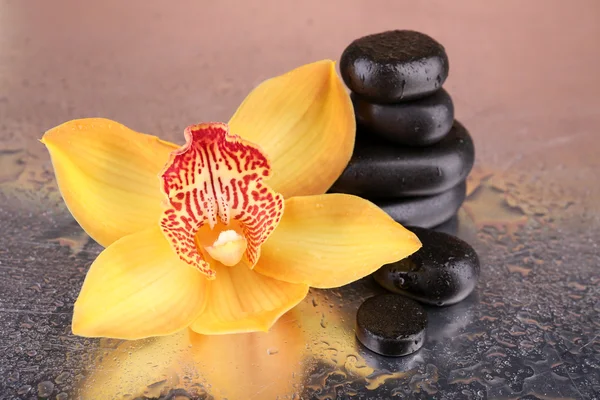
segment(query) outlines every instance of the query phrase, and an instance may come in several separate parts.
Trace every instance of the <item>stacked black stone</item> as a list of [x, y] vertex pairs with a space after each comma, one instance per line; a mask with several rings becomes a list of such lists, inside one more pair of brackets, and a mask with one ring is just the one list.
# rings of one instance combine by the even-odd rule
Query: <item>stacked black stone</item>
[[427, 35], [415, 31], [397, 30], [366, 36], [354, 41], [343, 52], [340, 63], [341, 75], [350, 90], [357, 120], [357, 139], [353, 156], [345, 171], [332, 187], [331, 191], [358, 195], [373, 201], [400, 223], [428, 228], [436, 226], [451, 218], [463, 203], [466, 191], [465, 180], [474, 163], [474, 144], [468, 132], [454, 117], [454, 109], [451, 97], [442, 87], [449, 70], [448, 58], [443, 46]]

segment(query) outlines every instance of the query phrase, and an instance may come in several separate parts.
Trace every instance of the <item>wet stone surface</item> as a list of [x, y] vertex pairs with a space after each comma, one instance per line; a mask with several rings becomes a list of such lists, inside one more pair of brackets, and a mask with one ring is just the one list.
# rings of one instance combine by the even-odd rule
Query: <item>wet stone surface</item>
[[424, 344], [427, 324], [427, 313], [418, 303], [403, 296], [390, 294], [382, 294], [368, 299], [358, 308], [356, 319], [356, 335], [358, 339], [365, 347], [374, 352], [386, 356], [404, 356], [415, 352]]
[[419, 32], [404, 30], [394, 30], [366, 36], [353, 41], [343, 52], [340, 62], [340, 72], [347, 86], [354, 92], [375, 103], [395, 103], [425, 96], [434, 92], [440, 88], [448, 76], [449, 68], [448, 58], [443, 46], [427, 35]]
[[392, 200], [374, 200], [376, 204], [397, 221], [404, 225], [408, 225], [429, 228], [437, 226], [449, 220], [459, 209], [466, 197], [466, 183], [461, 183], [445, 192], [436, 195], [416, 197], [403, 198]]
[[348, 165], [338, 180], [332, 186], [331, 191], [358, 195], [366, 198], [375, 199], [435, 195], [450, 189], [466, 179], [474, 164], [475, 154], [474, 144], [470, 135], [463, 125], [455, 121], [450, 133], [439, 142], [427, 147], [415, 147], [397, 146], [358, 132], [354, 153]]
[[442, 89], [437, 92], [422, 99], [403, 103], [382, 105], [369, 102], [354, 93], [351, 94], [357, 121], [364, 128], [365, 134], [373, 134], [396, 144], [412, 146], [428, 146], [441, 140], [451, 129], [454, 119], [454, 108], [451, 96]]
[[406, 227], [418, 236], [424, 246], [408, 257], [395, 263], [385, 265], [373, 274], [376, 281], [383, 287], [393, 292], [405, 295], [426, 304], [441, 306], [454, 304], [465, 299], [474, 289], [480, 273], [480, 261], [474, 249], [466, 242], [448, 234], [418, 227]]
[[[542, 204], [522, 182], [483, 184], [469, 196], [458, 217], [457, 235], [473, 245], [481, 257], [482, 273], [474, 293], [460, 303], [446, 307], [426, 307], [430, 326], [425, 343], [418, 352], [399, 359], [378, 356], [360, 346], [354, 336], [354, 321], [359, 305], [368, 298], [385, 292], [370, 277], [336, 290], [312, 290], [291, 323], [286, 322], [285, 341], [273, 335], [262, 345], [245, 346], [251, 355], [246, 368], [255, 368], [255, 378], [267, 385], [273, 370], [289, 363], [297, 366], [282, 376], [290, 382], [277, 393], [300, 398], [320, 399], [359, 395], [364, 398], [385, 399], [391, 397], [447, 399], [452, 398], [542, 398], [546, 395], [559, 398], [592, 399], [599, 390], [600, 324], [600, 280], [593, 266], [600, 262], [594, 245], [600, 233], [562, 194], [558, 197], [546, 193]], [[86, 237], [51, 191], [48, 196], [44, 190], [3, 193], [0, 216], [9, 235], [3, 237], [0, 266], [3, 271], [0, 287], [3, 358], [0, 362], [0, 398], [33, 398], [41, 383], [53, 382], [53, 397], [65, 393], [71, 398], [89, 398], [89, 394], [103, 386], [115, 398], [126, 398], [115, 393], [131, 394], [131, 398], [172, 398], [172, 393], [193, 398], [223, 398], [234, 382], [242, 382], [248, 371], [232, 365], [222, 383], [213, 380], [210, 388], [206, 385], [216, 359], [205, 353], [203, 363], [177, 372], [170, 386], [154, 384], [168, 379], [173, 368], [189, 346], [151, 348], [153, 341], [129, 342], [80, 338], [70, 335], [71, 308], [89, 265], [101, 249]], [[550, 210], [563, 210], [560, 215], [571, 222], [556, 220], [540, 211], [542, 206]], [[290, 358], [291, 340], [298, 340], [298, 358]], [[219, 354], [226, 354], [228, 342], [220, 342]], [[138, 380], [137, 392], [126, 386], [128, 382]], [[507, 192], [519, 201], [506, 203]], [[258, 335], [247, 339], [256, 343]], [[246, 357], [242, 351], [234, 358]]]

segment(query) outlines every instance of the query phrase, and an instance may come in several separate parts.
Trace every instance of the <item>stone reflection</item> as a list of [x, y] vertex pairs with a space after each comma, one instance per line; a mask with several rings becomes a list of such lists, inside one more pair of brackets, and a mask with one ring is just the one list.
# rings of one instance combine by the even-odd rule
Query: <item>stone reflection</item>
[[442, 342], [457, 336], [461, 332], [466, 331], [473, 320], [473, 310], [478, 301], [478, 293], [475, 291], [462, 301], [456, 304], [446, 307], [440, 307], [426, 306], [429, 321], [427, 333], [427, 343]]
[[[346, 398], [367, 392], [370, 398], [378, 398], [409, 397], [415, 393], [422, 393], [425, 397], [438, 392], [440, 378], [438, 368], [433, 364], [436, 357], [446, 357], [450, 350], [442, 345], [463, 332], [468, 331], [474, 319], [473, 306], [479, 301], [475, 292], [457, 305], [446, 307], [427, 307], [429, 321], [426, 343], [422, 349], [406, 357], [385, 357], [369, 351], [354, 337], [353, 320], [340, 320], [338, 324], [328, 324], [327, 337], [311, 345], [311, 361], [305, 363], [304, 384], [299, 397], [309, 399]], [[365, 298], [381, 290], [370, 280], [362, 280], [348, 287], [337, 289], [342, 297], [350, 301], [338, 307], [344, 310], [341, 315], [351, 315], [351, 309], [357, 308], [361, 301], [356, 297]], [[441, 350], [445, 355], [435, 354]], [[331, 297], [331, 290], [326, 296]]]

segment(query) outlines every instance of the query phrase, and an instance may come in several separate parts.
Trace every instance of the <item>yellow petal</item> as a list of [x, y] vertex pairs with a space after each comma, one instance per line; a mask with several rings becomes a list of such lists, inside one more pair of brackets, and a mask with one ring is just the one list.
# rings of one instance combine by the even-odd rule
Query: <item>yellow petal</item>
[[207, 279], [197, 270], [183, 263], [171, 249], [158, 226], [148, 230], [124, 237], [103, 251], [91, 266], [75, 305], [72, 328], [74, 334], [89, 337], [107, 337], [125, 339], [137, 339], [152, 336], [168, 335], [187, 327], [203, 310], [206, 300]]
[[263, 245], [261, 256], [255, 268], [257, 272], [285, 281], [295, 283], [302, 283], [319, 288], [328, 288], [341, 286], [366, 276], [385, 264], [400, 260], [417, 251], [421, 246], [419, 239], [412, 233], [397, 223], [374, 204], [358, 197], [341, 194], [328, 194], [319, 196], [297, 197], [286, 200], [284, 215], [278, 227], [271, 236]]
[[205, 334], [222, 334], [261, 331], [267, 331], [277, 320], [281, 316], [304, 299], [308, 291], [308, 286], [301, 284], [294, 284], [280, 281], [260, 275], [242, 264], [232, 267], [227, 267], [218, 263], [214, 266], [217, 278], [209, 282], [209, 291], [206, 309], [191, 325], [191, 329], [198, 333]]
[[116, 122], [105, 119], [93, 118], [70, 121], [47, 131], [42, 140], [50, 152], [59, 188], [68, 208], [80, 225], [92, 238], [105, 247], [122, 237], [148, 228], [157, 223], [162, 211], [161, 203], [163, 196], [160, 190], [159, 174], [169, 159], [170, 153], [177, 148], [175, 145], [162, 141], [156, 137], [135, 132]]
[[231, 132], [261, 146], [271, 161], [273, 175], [267, 182], [269, 186], [286, 197], [324, 193], [340, 175], [347, 164], [353, 151], [355, 132], [355, 119], [351, 102], [344, 86], [336, 73], [333, 61], [325, 60], [300, 67], [286, 74], [265, 81], [250, 93], [229, 122]]

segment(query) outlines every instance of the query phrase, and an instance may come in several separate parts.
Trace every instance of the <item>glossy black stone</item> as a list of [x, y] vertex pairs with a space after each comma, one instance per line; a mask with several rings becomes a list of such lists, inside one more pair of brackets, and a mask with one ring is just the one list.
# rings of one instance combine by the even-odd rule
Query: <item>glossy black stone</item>
[[356, 335], [359, 341], [370, 350], [385, 356], [402, 356], [410, 354], [418, 350], [424, 343], [427, 320], [426, 310], [416, 302], [402, 296], [391, 294], [382, 294], [367, 299], [358, 309], [356, 320]]
[[430, 96], [409, 102], [394, 104], [380, 104], [372, 103], [354, 93], [351, 94], [355, 112], [358, 123], [366, 128], [370, 132], [394, 143], [411, 146], [428, 146], [440, 141], [451, 129], [454, 119], [454, 109], [453, 102], [449, 94], [443, 89]]
[[340, 71], [343, 79], [348, 87], [354, 92], [375, 103], [396, 103], [426, 96], [438, 90], [447, 78], [449, 70], [449, 63], [444, 47], [432, 38], [422, 33], [406, 30], [394, 30], [366, 36], [353, 41], [343, 52], [340, 62]]
[[424, 303], [439, 306], [454, 304], [466, 298], [473, 290], [479, 277], [480, 267], [479, 259], [476, 252], [469, 244], [458, 238], [444, 233], [417, 227], [406, 227], [418, 236], [422, 243], [422, 248], [407, 258], [392, 264], [385, 265], [373, 274], [375, 280], [383, 287], [393, 292], [402, 294]]
[[427, 228], [431, 228], [441, 224], [451, 218], [458, 210], [464, 201], [466, 196], [466, 183], [464, 182], [438, 195], [418, 197], [402, 198], [395, 200], [374, 201], [375, 203], [394, 219], [404, 225], [409, 225]]
[[429, 147], [397, 147], [361, 132], [358, 134], [353, 156], [339, 179], [335, 182], [330, 191], [335, 192], [353, 194], [368, 198], [375, 199], [434, 195], [448, 190], [465, 180], [474, 165], [474, 144], [469, 134], [461, 124], [455, 121], [451, 131], [439, 142]]

